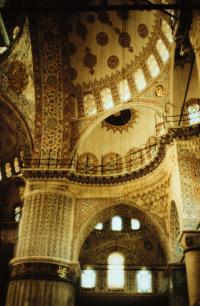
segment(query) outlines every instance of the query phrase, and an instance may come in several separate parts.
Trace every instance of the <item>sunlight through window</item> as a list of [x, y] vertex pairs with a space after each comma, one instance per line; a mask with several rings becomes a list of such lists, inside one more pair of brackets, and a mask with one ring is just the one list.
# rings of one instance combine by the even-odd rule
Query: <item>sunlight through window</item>
[[103, 223], [100, 222], [96, 224], [95, 229], [100, 230], [104, 229], [103, 228]]
[[131, 99], [131, 94], [129, 89], [128, 82], [125, 78], [123, 81], [122, 79], [121, 83], [120, 81], [118, 85], [119, 95], [122, 102], [125, 102]]
[[96, 272], [93, 270], [88, 268], [88, 269], [82, 271], [81, 276], [81, 287], [86, 288], [94, 288], [96, 284]]
[[134, 230], [138, 230], [140, 227], [140, 221], [136, 219], [131, 219], [131, 229]]
[[169, 57], [169, 52], [167, 48], [161, 39], [158, 39], [157, 43], [156, 44], [156, 48], [158, 51], [161, 58], [164, 63], [166, 63], [168, 61]]
[[150, 271], [146, 270], [142, 270], [137, 273], [137, 291], [141, 293], [151, 293], [152, 291], [152, 273]]
[[111, 227], [113, 231], [121, 231], [122, 229], [122, 221], [121, 217], [117, 216], [115, 216], [112, 218]]
[[112, 91], [108, 88], [104, 88], [101, 92], [101, 96], [104, 109], [107, 109], [105, 110], [112, 108], [113, 106], [113, 100], [111, 92]]
[[86, 116], [87, 115], [89, 116], [96, 115], [97, 112], [95, 102], [94, 96], [90, 93], [86, 94], [84, 96], [84, 104]]
[[172, 43], [173, 41], [173, 39], [172, 30], [170, 26], [167, 22], [168, 21], [164, 20], [162, 22], [162, 30], [166, 37], [169, 42]]
[[199, 123], [200, 121], [200, 106], [197, 104], [192, 104], [194, 105], [190, 105], [188, 108], [189, 118], [190, 124], [192, 124]]
[[108, 260], [108, 287], [112, 289], [119, 289], [124, 287], [124, 258], [121, 254], [116, 252], [109, 255]]
[[154, 56], [155, 55], [150, 55], [147, 60], [147, 65], [151, 75], [153, 78], [157, 76], [159, 74], [160, 70], [157, 62]]
[[134, 74], [134, 78], [137, 89], [139, 91], [143, 90], [146, 86], [146, 81], [144, 75], [144, 74], [141, 68], [139, 68], [139, 70], [138, 68]]

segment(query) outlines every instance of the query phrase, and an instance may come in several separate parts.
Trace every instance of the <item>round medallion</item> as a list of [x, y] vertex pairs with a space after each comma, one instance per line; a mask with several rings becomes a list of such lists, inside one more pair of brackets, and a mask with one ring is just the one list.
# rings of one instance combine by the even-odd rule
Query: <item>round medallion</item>
[[129, 34], [126, 32], [121, 32], [119, 35], [119, 43], [122, 47], [127, 48], [129, 48], [131, 43], [131, 39]]
[[116, 69], [118, 67], [119, 63], [119, 58], [117, 56], [113, 55], [109, 57], [107, 61], [107, 64], [110, 69]]
[[141, 38], [146, 38], [148, 35], [148, 29], [146, 25], [144, 24], [139, 24], [138, 29], [138, 33]]
[[91, 69], [92, 68], [97, 64], [97, 59], [95, 55], [90, 52], [88, 52], [85, 54], [84, 61], [84, 66]]
[[75, 80], [77, 77], [77, 72], [74, 68], [70, 68], [69, 72], [70, 78], [71, 81]]
[[96, 37], [96, 40], [99, 45], [103, 46], [107, 45], [109, 40], [108, 35], [104, 32], [99, 32]]
[[161, 97], [164, 96], [164, 87], [161, 85], [157, 85], [155, 91], [155, 93], [157, 97]]

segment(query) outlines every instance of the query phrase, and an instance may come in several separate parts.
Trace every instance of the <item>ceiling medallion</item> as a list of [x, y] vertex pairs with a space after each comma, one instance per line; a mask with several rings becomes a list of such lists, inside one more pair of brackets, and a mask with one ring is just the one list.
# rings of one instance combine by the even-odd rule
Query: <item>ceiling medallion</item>
[[164, 91], [164, 87], [161, 85], [157, 85], [155, 89], [155, 93], [157, 97], [163, 97], [165, 93]]
[[146, 38], [148, 35], [148, 29], [146, 25], [144, 24], [139, 24], [138, 27], [138, 33], [141, 38]]
[[84, 57], [84, 66], [88, 68], [89, 68], [89, 70], [90, 74], [94, 74], [95, 70], [94, 72], [94, 67], [97, 63], [97, 58], [95, 54], [94, 56], [93, 52], [92, 54], [90, 48], [86, 47], [85, 51], [86, 53]]
[[107, 61], [107, 64], [110, 69], [116, 69], [118, 67], [119, 63], [119, 58], [117, 56], [113, 55], [109, 57]]
[[131, 52], [133, 52], [133, 47], [131, 45], [131, 39], [130, 35], [126, 32], [121, 32], [119, 35], [119, 44], [124, 48], [129, 48], [127, 49]]
[[133, 127], [133, 126], [136, 122], [137, 115], [135, 110], [131, 109], [124, 109], [126, 110], [122, 110], [106, 118], [106, 119], [102, 121], [102, 129], [104, 126], [107, 130], [107, 131], [111, 130], [114, 132], [112, 133], [119, 132], [121, 135], [123, 131], [129, 131], [127, 130]]
[[99, 45], [104, 46], [108, 44], [109, 40], [108, 35], [104, 32], [99, 32], [96, 37], [96, 40]]

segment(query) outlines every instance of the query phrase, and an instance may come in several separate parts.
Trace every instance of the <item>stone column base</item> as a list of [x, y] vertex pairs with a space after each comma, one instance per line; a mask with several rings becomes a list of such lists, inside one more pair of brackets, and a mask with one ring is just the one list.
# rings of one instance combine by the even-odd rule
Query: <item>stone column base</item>
[[75, 290], [77, 279], [77, 269], [75, 264], [59, 264], [51, 262], [22, 262], [13, 264], [11, 276], [11, 280], [8, 291], [7, 298], [6, 306], [73, 306], [75, 297]]
[[15, 280], [10, 282], [7, 297], [6, 306], [73, 306], [74, 304], [75, 290], [74, 285], [66, 282], [60, 282], [44, 280], [22, 279], [24, 280]]

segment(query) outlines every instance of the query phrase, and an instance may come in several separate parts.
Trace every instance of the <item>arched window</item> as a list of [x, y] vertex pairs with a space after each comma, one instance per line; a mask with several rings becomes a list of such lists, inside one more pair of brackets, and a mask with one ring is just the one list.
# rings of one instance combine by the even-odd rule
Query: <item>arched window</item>
[[6, 177], [8, 177], [8, 178], [12, 176], [12, 171], [10, 163], [9, 162], [5, 164], [5, 169]]
[[168, 61], [169, 57], [169, 52], [167, 48], [161, 39], [158, 39], [157, 43], [156, 44], [156, 49], [157, 49], [160, 56], [163, 62], [166, 63]]
[[100, 230], [104, 229], [103, 228], [103, 224], [104, 223], [100, 222], [96, 224], [95, 229]]
[[139, 70], [138, 68], [134, 74], [134, 78], [137, 90], [139, 91], [143, 90], [146, 86], [147, 85], [146, 82], [144, 74], [141, 68], [139, 68]]
[[188, 107], [189, 118], [190, 124], [192, 124], [199, 123], [200, 121], [200, 108], [199, 104], [193, 104]]
[[86, 288], [94, 288], [96, 284], [96, 272], [93, 270], [89, 268], [87, 269], [82, 271], [81, 276], [81, 287]]
[[20, 167], [19, 162], [17, 157], [15, 157], [14, 160], [14, 168], [16, 173], [20, 172]]
[[84, 106], [86, 115], [90, 116], [95, 115], [96, 115], [97, 111], [96, 108], [94, 95], [90, 94], [92, 93], [88, 93], [84, 95]]
[[122, 229], [122, 218], [118, 216], [114, 216], [113, 218], [112, 216], [111, 227], [113, 231], [121, 231]]
[[107, 280], [108, 282], [108, 287], [114, 289], [119, 289], [124, 287], [124, 258], [122, 254], [115, 252], [111, 254], [110, 254], [108, 258], [108, 276]]
[[137, 219], [132, 218], [131, 221], [131, 228], [132, 230], [136, 230], [140, 229], [140, 221]]
[[125, 102], [131, 99], [131, 95], [129, 87], [128, 82], [126, 79], [122, 79], [124, 80], [120, 81], [118, 85], [119, 95], [122, 102]]
[[152, 54], [148, 57], [147, 61], [147, 65], [151, 75], [153, 78], [157, 76], [159, 74], [160, 70], [160, 69], [154, 55]]
[[141, 293], [151, 293], [152, 291], [152, 273], [150, 271], [146, 270], [140, 270], [137, 274], [137, 291]]
[[162, 30], [166, 37], [169, 42], [172, 43], [173, 41], [172, 28], [170, 26], [167, 22], [168, 21], [163, 20], [162, 23]]
[[106, 110], [112, 108], [114, 104], [113, 105], [113, 100], [111, 92], [112, 91], [108, 88], [104, 88], [101, 92], [101, 97], [104, 109]]

